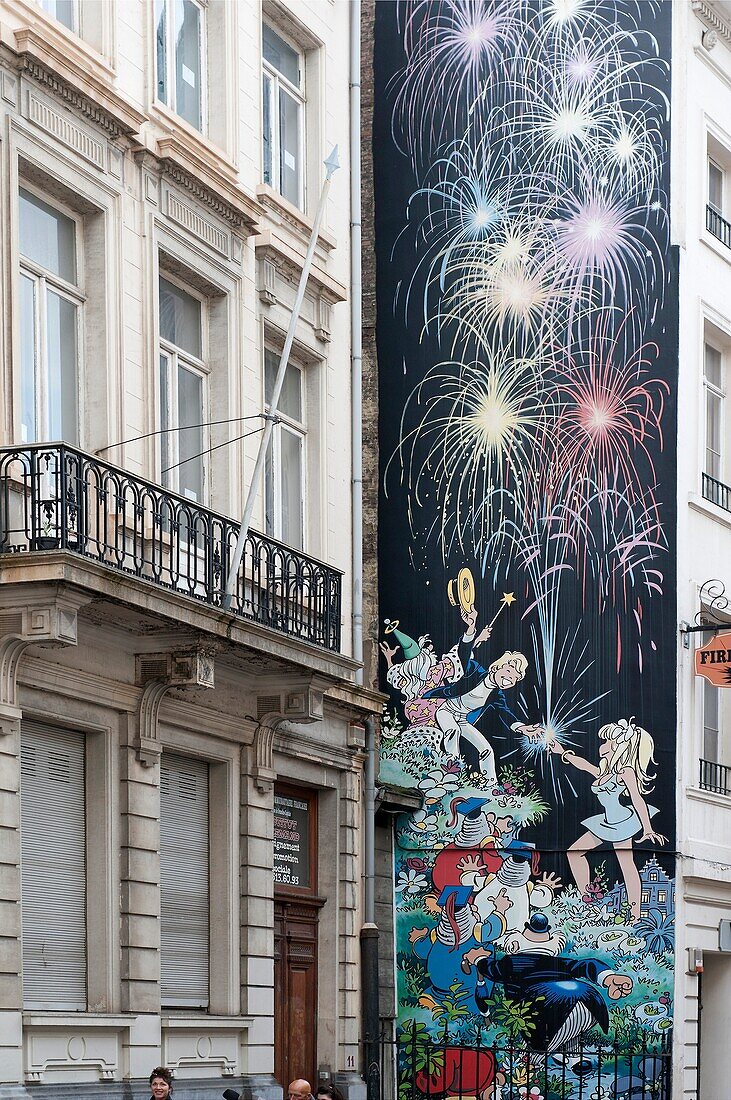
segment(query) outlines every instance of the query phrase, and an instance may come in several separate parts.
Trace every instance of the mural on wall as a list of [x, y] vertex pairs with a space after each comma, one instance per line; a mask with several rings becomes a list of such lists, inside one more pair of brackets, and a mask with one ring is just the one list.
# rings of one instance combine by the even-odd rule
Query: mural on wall
[[[555, 1096], [591, 1095], [592, 1059], [567, 1061], [558, 1052], [602, 1043], [660, 1045], [671, 1029], [673, 984], [675, 661], [675, 381], [677, 365], [673, 264], [668, 238], [668, 185], [671, 4], [644, 0], [410, 0], [376, 4], [374, 162], [375, 171], [381, 474], [379, 569], [384, 686], [390, 694], [382, 731], [381, 781], [422, 795], [422, 808], [397, 819], [395, 881], [399, 1024], [403, 1033], [507, 1043], [544, 1056], [541, 1088], [551, 1079]], [[534, 1083], [511, 1066], [479, 1074], [472, 1091], [481, 1096], [533, 1096]], [[434, 1073], [406, 1085], [433, 1097], [449, 1094], [449, 1050]], [[616, 1071], [613, 1088], [595, 1081], [598, 1096], [621, 1096]], [[641, 1072], [629, 1057], [622, 1086], [631, 1091], [634, 1072]]]

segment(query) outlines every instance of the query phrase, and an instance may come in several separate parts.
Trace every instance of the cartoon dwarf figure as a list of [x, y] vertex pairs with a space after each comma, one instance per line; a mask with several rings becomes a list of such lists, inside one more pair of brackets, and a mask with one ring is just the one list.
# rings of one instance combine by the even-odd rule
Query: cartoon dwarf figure
[[462, 962], [465, 953], [479, 947], [483, 953], [492, 951], [492, 943], [506, 931], [505, 914], [512, 904], [503, 892], [494, 898], [490, 915], [481, 922], [474, 907], [470, 904], [471, 888], [464, 886], [446, 886], [440, 895], [437, 903], [442, 909], [437, 927], [430, 932], [427, 927], [411, 929], [409, 938], [414, 954], [425, 962], [429, 982], [419, 998], [419, 1004], [434, 1011], [441, 1007], [446, 997], [453, 996], [452, 985], [463, 986], [472, 997], [475, 993], [477, 977], [473, 970], [463, 971]]
[[531, 909], [542, 909], [551, 905], [561, 880], [553, 874], [544, 874], [539, 881], [531, 881], [539, 869], [539, 854], [531, 843], [516, 838], [499, 851], [502, 861], [494, 874], [486, 874], [482, 862], [474, 856], [466, 856], [459, 863], [460, 882], [474, 890], [474, 903], [480, 917], [492, 911], [496, 895], [503, 891], [512, 903], [506, 915], [506, 931], [497, 941], [501, 946], [508, 937], [523, 930], [529, 919]]

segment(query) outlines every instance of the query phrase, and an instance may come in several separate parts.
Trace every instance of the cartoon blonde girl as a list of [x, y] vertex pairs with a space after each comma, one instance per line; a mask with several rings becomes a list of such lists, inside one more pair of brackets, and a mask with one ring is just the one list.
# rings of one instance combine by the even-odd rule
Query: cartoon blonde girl
[[583, 820], [587, 830], [568, 850], [567, 856], [574, 879], [582, 896], [587, 891], [591, 873], [586, 853], [608, 841], [614, 847], [626, 887], [633, 920], [640, 920], [641, 880], [633, 856], [633, 839], [639, 834], [638, 843], [665, 844], [667, 839], [652, 829], [651, 818], [659, 811], [646, 803], [645, 796], [652, 790], [654, 775], [650, 775], [650, 768], [654, 763], [654, 743], [651, 735], [631, 719], [622, 719], [599, 728], [599, 766], [595, 765], [554, 741], [549, 750], [560, 756], [562, 761], [594, 777], [591, 787], [604, 812]]

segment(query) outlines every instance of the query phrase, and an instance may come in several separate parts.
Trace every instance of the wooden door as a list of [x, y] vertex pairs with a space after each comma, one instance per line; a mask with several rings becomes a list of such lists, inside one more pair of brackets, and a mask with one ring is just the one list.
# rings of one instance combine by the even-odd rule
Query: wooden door
[[275, 902], [274, 984], [275, 1002], [274, 1022], [275, 1028], [275, 1077], [285, 1090], [291, 1081], [298, 1078], [306, 1078], [315, 1090], [316, 1085], [317, 1013], [317, 940], [318, 906], [308, 904], [300, 899], [289, 901], [279, 897]]

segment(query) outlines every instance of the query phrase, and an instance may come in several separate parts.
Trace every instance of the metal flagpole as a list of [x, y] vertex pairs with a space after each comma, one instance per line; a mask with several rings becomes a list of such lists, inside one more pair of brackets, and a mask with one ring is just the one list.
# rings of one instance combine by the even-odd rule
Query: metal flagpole
[[305, 293], [332, 176], [339, 167], [338, 150], [336, 145], [325, 161], [326, 172], [295, 299], [270, 401], [270, 407], [252, 475], [236, 545], [226, 582], [222, 603], [223, 609], [229, 611], [232, 603], [233, 592], [242, 558], [266, 453], [272, 433], [296, 327]]

